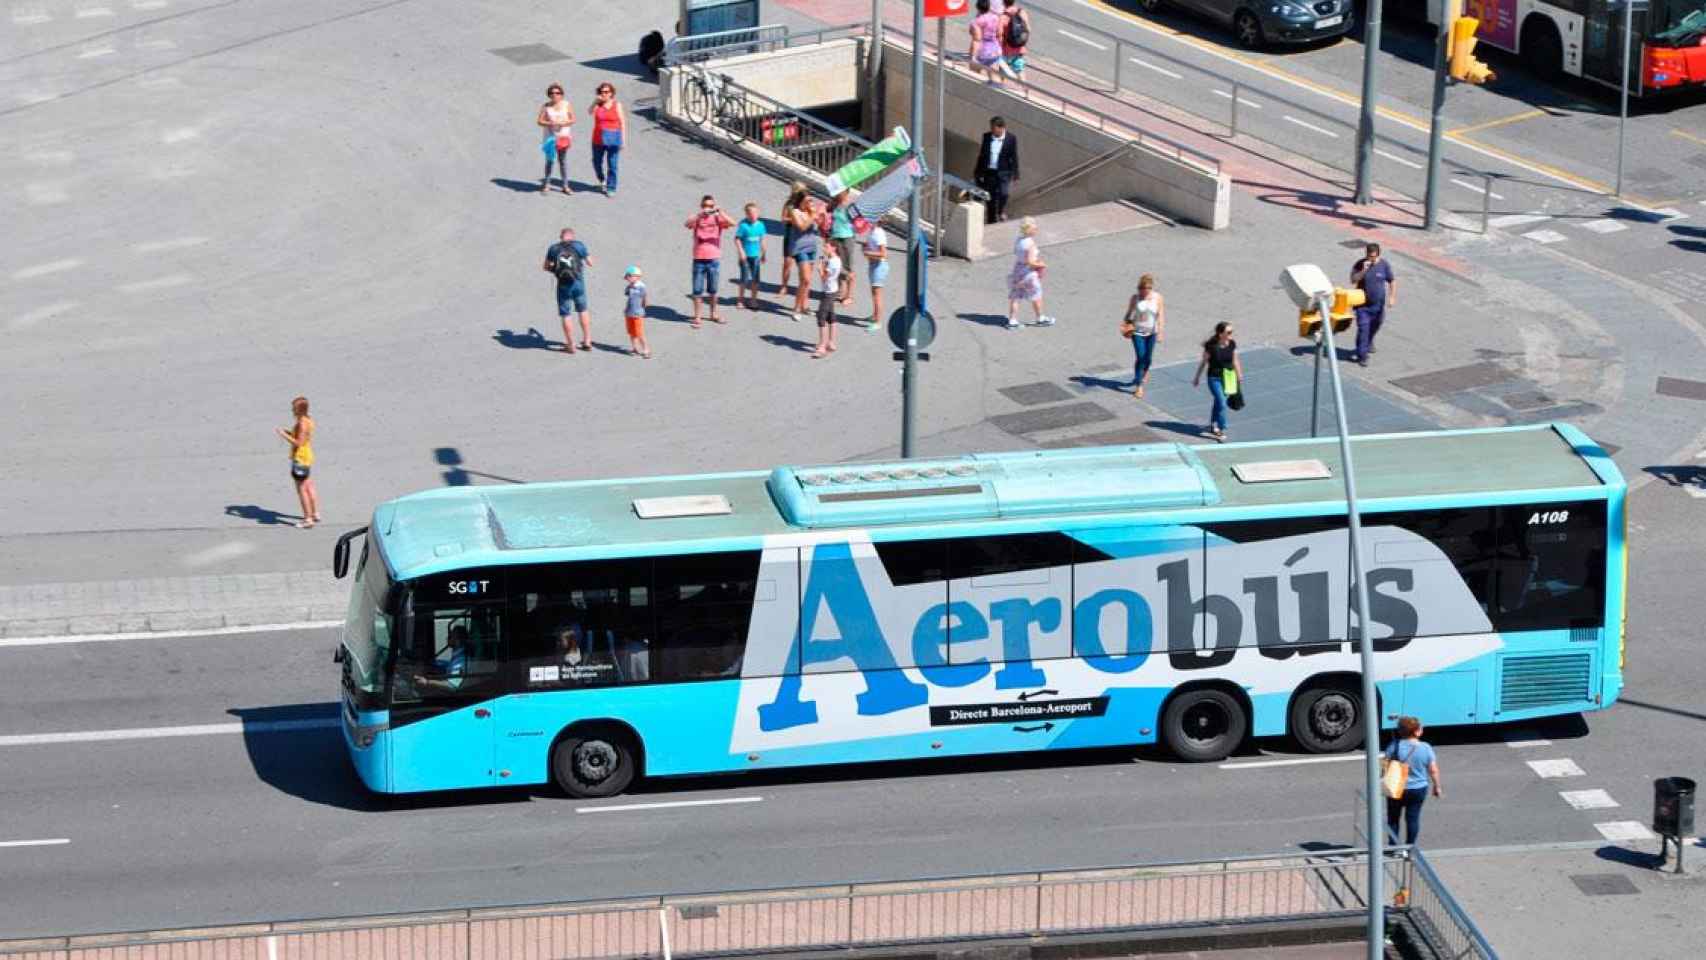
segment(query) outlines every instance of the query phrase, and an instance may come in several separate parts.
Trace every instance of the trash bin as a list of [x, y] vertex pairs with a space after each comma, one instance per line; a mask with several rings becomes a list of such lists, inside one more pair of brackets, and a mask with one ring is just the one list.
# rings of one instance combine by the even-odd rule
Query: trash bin
[[1694, 828], [1694, 803], [1696, 784], [1694, 780], [1681, 777], [1665, 777], [1654, 780], [1654, 803], [1652, 828], [1661, 836], [1678, 838], [1692, 835]]

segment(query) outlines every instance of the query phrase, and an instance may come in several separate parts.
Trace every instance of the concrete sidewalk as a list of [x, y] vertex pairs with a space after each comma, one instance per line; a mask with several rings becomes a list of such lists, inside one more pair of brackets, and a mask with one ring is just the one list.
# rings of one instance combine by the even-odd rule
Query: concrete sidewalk
[[1657, 839], [1628, 844], [1586, 843], [1542, 847], [1430, 852], [1427, 857], [1447, 888], [1504, 960], [1550, 960], [1579, 957], [1615, 957], [1619, 960], [1674, 960], [1701, 955], [1706, 936], [1706, 846], [1699, 838], [1684, 842], [1688, 875], [1674, 875], [1675, 856], [1660, 870], [1656, 865]]

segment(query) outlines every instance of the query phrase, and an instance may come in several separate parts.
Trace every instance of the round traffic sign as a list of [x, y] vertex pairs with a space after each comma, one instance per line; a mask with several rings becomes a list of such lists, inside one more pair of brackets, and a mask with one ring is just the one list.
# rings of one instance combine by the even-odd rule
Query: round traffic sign
[[909, 339], [913, 341], [917, 350], [924, 350], [932, 344], [936, 335], [936, 324], [931, 314], [926, 310], [921, 310], [914, 314], [905, 306], [893, 310], [888, 321], [888, 330], [891, 341], [897, 349], [907, 349]]

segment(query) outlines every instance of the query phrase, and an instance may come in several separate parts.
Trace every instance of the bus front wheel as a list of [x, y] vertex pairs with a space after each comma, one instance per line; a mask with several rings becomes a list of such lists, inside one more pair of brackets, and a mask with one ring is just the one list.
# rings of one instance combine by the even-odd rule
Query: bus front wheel
[[602, 798], [618, 795], [630, 786], [636, 777], [638, 764], [638, 749], [632, 737], [622, 730], [612, 727], [590, 727], [572, 731], [561, 739], [554, 748], [551, 761], [553, 776], [558, 786], [568, 795], [575, 798]]
[[1312, 753], [1338, 753], [1355, 749], [1362, 744], [1364, 732], [1361, 699], [1360, 695], [1345, 687], [1323, 686], [1305, 690], [1294, 699], [1290, 711], [1290, 727], [1294, 737], [1305, 750]]
[[1243, 740], [1248, 728], [1248, 719], [1245, 710], [1237, 698], [1222, 690], [1207, 688], [1188, 691], [1175, 696], [1168, 704], [1162, 719], [1162, 733], [1167, 746], [1179, 758], [1194, 762], [1211, 762], [1223, 760], [1233, 752]]

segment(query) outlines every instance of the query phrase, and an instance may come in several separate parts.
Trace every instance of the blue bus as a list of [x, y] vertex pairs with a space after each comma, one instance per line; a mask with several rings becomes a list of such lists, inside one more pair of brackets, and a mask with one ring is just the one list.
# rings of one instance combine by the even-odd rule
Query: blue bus
[[[617, 795], [638, 777], [1160, 742], [1186, 761], [1222, 760], [1247, 738], [1289, 736], [1310, 752], [1360, 748], [1364, 724], [1338, 446], [1330, 439], [1213, 445], [1131, 445], [704, 475], [439, 489], [391, 500], [337, 544], [333, 572], [346, 573], [356, 538], [363, 538], [340, 650], [346, 744], [362, 782], [379, 793], [554, 782], [577, 798]], [[1412, 713], [1433, 726], [1505, 722], [1606, 707], [1621, 690], [1625, 569], [1625, 483], [1608, 455], [1578, 429], [1565, 425], [1355, 437], [1381, 721]]]

